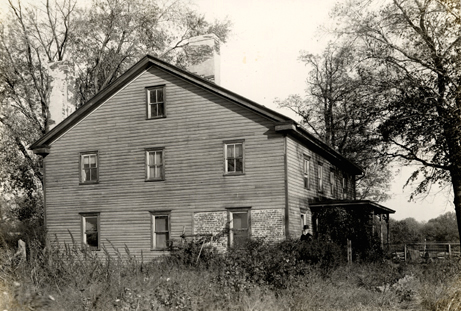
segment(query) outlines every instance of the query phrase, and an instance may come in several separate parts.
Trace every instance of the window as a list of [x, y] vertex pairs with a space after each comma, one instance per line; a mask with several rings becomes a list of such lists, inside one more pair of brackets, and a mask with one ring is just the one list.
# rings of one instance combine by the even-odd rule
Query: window
[[161, 86], [157, 87], [147, 88], [147, 113], [148, 119], [158, 118], [165, 117], [165, 99], [164, 92], [165, 88], [164, 86]]
[[164, 149], [147, 149], [146, 152], [146, 180], [164, 180]]
[[307, 224], [307, 218], [306, 213], [301, 212], [301, 228], [305, 227], [303, 226]]
[[85, 152], [87, 153], [82, 153], [80, 156], [80, 182], [83, 183], [97, 183], [98, 181], [98, 153], [96, 152]]
[[310, 173], [310, 157], [305, 155], [303, 157], [303, 169], [304, 183], [304, 187], [305, 189], [309, 189], [310, 185], [309, 177]]
[[165, 250], [168, 246], [170, 239], [170, 211], [163, 211], [159, 212], [151, 212], [152, 232], [152, 250]]
[[225, 151], [224, 149], [225, 157], [225, 174], [243, 174], [244, 170], [244, 145], [243, 141], [238, 141], [240, 142], [235, 142], [225, 143]]
[[250, 220], [249, 217], [249, 209], [239, 209], [230, 211], [230, 230], [229, 243], [231, 247], [238, 247], [248, 239], [250, 230], [249, 229]]
[[336, 192], [336, 186], [335, 173], [334, 169], [331, 169], [330, 172], [330, 176], [329, 180], [330, 184], [331, 194], [333, 196], [335, 196]]
[[82, 238], [82, 244], [86, 246], [92, 250], [100, 250], [100, 238], [99, 233], [100, 235], [99, 213], [89, 213], [87, 214], [81, 214]]
[[323, 165], [320, 161], [318, 164], [317, 175], [318, 187], [318, 191], [320, 192], [323, 192]]
[[342, 181], [343, 199], [346, 199], [347, 198], [348, 186], [348, 180], [346, 175], [343, 175]]

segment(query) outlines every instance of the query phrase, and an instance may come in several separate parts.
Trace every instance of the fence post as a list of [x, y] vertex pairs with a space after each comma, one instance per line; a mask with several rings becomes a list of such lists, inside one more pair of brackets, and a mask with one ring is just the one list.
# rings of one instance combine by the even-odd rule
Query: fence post
[[348, 264], [351, 264], [352, 262], [352, 251], [351, 240], [349, 239], [347, 239], [347, 256]]
[[404, 244], [404, 260], [406, 263], [407, 259], [407, 246], [408, 245]]
[[449, 242], [448, 247], [448, 253], [450, 259], [452, 255], [451, 249], [451, 245]]

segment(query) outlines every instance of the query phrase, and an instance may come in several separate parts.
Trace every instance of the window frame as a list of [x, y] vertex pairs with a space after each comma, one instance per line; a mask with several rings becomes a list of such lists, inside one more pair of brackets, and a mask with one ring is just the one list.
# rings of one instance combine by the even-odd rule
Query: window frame
[[311, 162], [311, 157], [307, 155], [304, 154], [303, 157], [303, 178], [304, 188], [309, 190], [311, 182], [310, 181]]
[[234, 218], [233, 215], [236, 214], [246, 214], [247, 216], [247, 226], [246, 230], [247, 234], [246, 235], [246, 239], [250, 239], [251, 237], [251, 207], [240, 207], [238, 208], [227, 208], [228, 212], [229, 233], [228, 238], [228, 243], [229, 247], [233, 247], [235, 246], [234, 239], [234, 227], [233, 229], [234, 224], [233, 222]]
[[[100, 164], [99, 155], [98, 151], [89, 151], [85, 152], [81, 152], [79, 156], [79, 184], [83, 185], [86, 184], [95, 184], [99, 183], [100, 173], [99, 175], [99, 170]], [[84, 176], [86, 176], [84, 173], [84, 167], [83, 169], [84, 160], [82, 159], [87, 156], [95, 156], [96, 162], [96, 174], [97, 176], [95, 180], [83, 180]]]
[[[100, 216], [100, 212], [91, 212], [87, 213], [81, 213], [79, 214], [81, 218], [81, 239], [82, 247], [88, 248], [89, 250], [94, 251], [100, 251], [101, 247], [101, 235]], [[86, 219], [88, 218], [96, 218], [96, 223], [97, 229], [96, 227], [97, 239], [97, 246], [95, 247], [88, 245], [87, 240], [87, 232], [86, 228], [87, 224]]]
[[347, 198], [349, 189], [348, 188], [349, 184], [348, 186], [348, 177], [347, 175], [343, 173], [342, 183], [342, 187], [343, 199], [345, 199]]
[[[171, 210], [165, 210], [161, 211], [150, 211], [151, 227], [151, 250], [154, 251], [164, 251], [168, 249], [168, 246], [171, 240]], [[156, 217], [167, 217], [167, 231], [157, 232], [155, 226], [155, 221]], [[166, 247], [157, 247], [156, 243], [157, 233], [167, 233], [166, 243]]]
[[333, 168], [330, 169], [330, 175], [329, 177], [330, 187], [331, 194], [334, 198], [336, 195], [336, 187], [337, 189], [336, 180], [336, 170]]
[[324, 190], [323, 180], [324, 174], [323, 170], [324, 172], [323, 164], [322, 162], [318, 162], [317, 170], [317, 174], [318, 192], [323, 194]]
[[[150, 86], [145, 88], [146, 90], [146, 119], [150, 120], [151, 119], [157, 119], [166, 118], [166, 85], [158, 85], [154, 86]], [[150, 103], [150, 93], [153, 91], [159, 91], [157, 90], [162, 90], [163, 101], [158, 101], [154, 103]], [[163, 114], [161, 115], [152, 116], [152, 108], [153, 104], [157, 106], [162, 105], [163, 109]], [[158, 108], [157, 111], [158, 113]]]
[[[145, 151], [145, 181], [164, 181], [165, 179], [165, 148], [163, 147], [158, 147], [154, 148], [146, 148]], [[161, 153], [161, 158], [162, 162], [161, 165], [154, 164], [154, 168], [155, 167], [161, 166], [161, 176], [159, 177], [151, 177], [150, 174], [150, 170], [151, 166], [149, 162], [150, 154], [154, 152], [156, 153], [159, 152]], [[156, 158], [154, 155], [154, 159]]]
[[[245, 173], [245, 140], [241, 139], [237, 139], [239, 140], [233, 140], [225, 141], [223, 142], [224, 164], [224, 175], [244, 175]], [[239, 143], [242, 147], [242, 155], [241, 159], [242, 163], [242, 170], [240, 171], [235, 171], [237, 170], [230, 172], [228, 170], [228, 159], [227, 150], [228, 145], [234, 145], [234, 156], [235, 154], [235, 145], [239, 145]], [[240, 159], [236, 157], [232, 157], [234, 158], [228, 158], [231, 159]]]

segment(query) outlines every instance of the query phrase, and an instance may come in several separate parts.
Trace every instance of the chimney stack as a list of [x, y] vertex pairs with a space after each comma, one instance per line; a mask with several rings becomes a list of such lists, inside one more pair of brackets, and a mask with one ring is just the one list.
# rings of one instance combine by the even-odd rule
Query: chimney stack
[[66, 118], [76, 110], [76, 101], [73, 89], [75, 79], [74, 74], [74, 68], [72, 63], [68, 61], [57, 61], [49, 64], [49, 73], [52, 79], [51, 86], [49, 106], [49, 118], [47, 131], [49, 131]]
[[195, 65], [190, 65], [188, 68], [189, 71], [202, 77], [219, 85], [220, 83], [220, 43], [219, 39], [216, 35], [212, 34], [208, 34], [204, 35], [189, 38], [189, 46], [207, 46], [212, 48], [212, 52], [211, 56], [202, 62]]

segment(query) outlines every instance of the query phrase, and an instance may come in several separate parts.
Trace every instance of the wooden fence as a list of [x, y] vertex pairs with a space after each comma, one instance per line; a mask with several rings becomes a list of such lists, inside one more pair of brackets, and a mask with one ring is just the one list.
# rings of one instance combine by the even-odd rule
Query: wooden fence
[[405, 261], [425, 259], [427, 260], [432, 259], [444, 259], [452, 257], [460, 257], [460, 242], [446, 243], [431, 243], [426, 243], [398, 244], [390, 245], [389, 249], [395, 259], [399, 259]]

